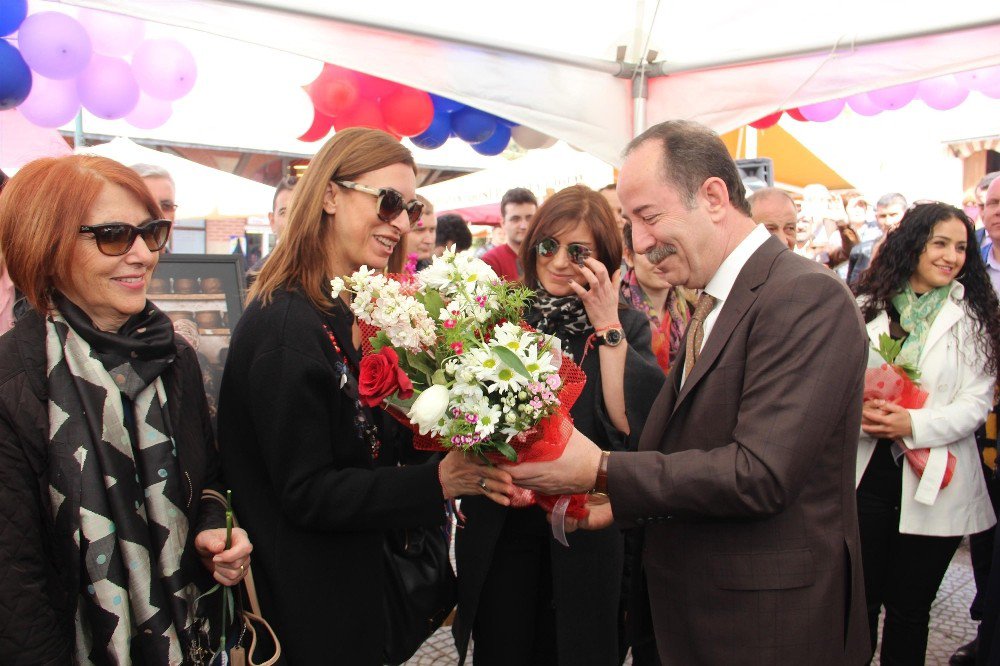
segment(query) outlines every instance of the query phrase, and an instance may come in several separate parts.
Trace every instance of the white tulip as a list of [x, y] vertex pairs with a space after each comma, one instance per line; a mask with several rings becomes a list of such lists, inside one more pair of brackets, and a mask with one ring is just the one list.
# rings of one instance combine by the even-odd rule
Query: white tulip
[[445, 414], [449, 403], [449, 391], [445, 386], [436, 384], [426, 389], [416, 398], [407, 414], [411, 422], [417, 425], [421, 435], [425, 435], [434, 428]]

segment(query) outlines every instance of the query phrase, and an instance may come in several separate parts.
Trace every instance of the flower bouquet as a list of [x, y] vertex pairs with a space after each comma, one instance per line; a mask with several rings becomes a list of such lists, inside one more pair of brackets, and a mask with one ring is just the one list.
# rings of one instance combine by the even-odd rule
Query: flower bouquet
[[[334, 298], [346, 289], [355, 295], [350, 307], [361, 323], [364, 343], [359, 380], [359, 399], [368, 406], [382, 406], [414, 432], [414, 445], [417, 449], [443, 451], [457, 448], [491, 463], [554, 460], [562, 454], [574, 426], [568, 412], [582, 391], [586, 375], [568, 358], [561, 354], [559, 339], [533, 330], [521, 322], [521, 313], [533, 292], [522, 286], [502, 281], [486, 263], [474, 257], [448, 250], [424, 269], [411, 276], [388, 276], [364, 267], [345, 280], [338, 278], [330, 281]], [[579, 518], [587, 516], [585, 494], [562, 499], [520, 490], [512, 500], [514, 506], [538, 505], [550, 512], [560, 500], [567, 515]]]
[[[875, 400], [883, 400], [908, 409], [918, 409], [923, 407], [930, 394], [919, 387], [920, 371], [912, 365], [895, 363], [902, 348], [902, 341], [894, 340], [887, 334], [883, 333], [879, 338], [879, 347], [871, 347], [877, 354], [869, 354], [868, 367], [866, 371], [863, 398], [864, 402]], [[903, 444], [899, 446], [911, 467], [918, 477], [922, 477], [930, 457], [931, 449], [911, 449]], [[954, 455], [948, 452], [946, 465], [940, 488], [944, 488], [950, 483], [957, 461]]]

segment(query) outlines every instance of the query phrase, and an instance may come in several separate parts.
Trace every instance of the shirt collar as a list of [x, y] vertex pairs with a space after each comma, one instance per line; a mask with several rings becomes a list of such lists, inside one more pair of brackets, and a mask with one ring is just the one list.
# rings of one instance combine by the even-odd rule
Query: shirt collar
[[754, 253], [758, 249], [772, 236], [763, 225], [757, 224], [748, 236], [744, 238], [724, 260], [703, 291], [716, 298], [719, 303], [727, 299], [743, 267]]

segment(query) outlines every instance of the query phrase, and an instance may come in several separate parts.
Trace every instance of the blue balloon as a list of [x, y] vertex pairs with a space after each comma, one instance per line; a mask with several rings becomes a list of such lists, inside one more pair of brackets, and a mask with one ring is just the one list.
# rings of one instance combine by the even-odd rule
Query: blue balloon
[[434, 94], [430, 94], [434, 107], [436, 112], [441, 111], [445, 113], [452, 113], [462, 109], [465, 105], [450, 99]]
[[451, 126], [457, 136], [469, 143], [482, 143], [491, 137], [497, 129], [498, 123], [494, 116], [472, 108], [467, 108], [451, 113]]
[[5, 41], [0, 39], [0, 110], [6, 110], [16, 107], [26, 99], [32, 87], [32, 73], [17, 48]]
[[506, 125], [498, 122], [496, 130], [490, 138], [483, 142], [472, 144], [472, 148], [478, 153], [487, 156], [499, 155], [506, 149], [511, 139], [511, 129]]
[[24, 20], [27, 14], [27, 0], [0, 0], [0, 36], [6, 36], [16, 31]]
[[440, 110], [436, 109], [430, 125], [424, 132], [411, 138], [413, 144], [423, 149], [434, 149], [438, 148], [446, 142], [450, 136], [451, 127], [449, 114]]

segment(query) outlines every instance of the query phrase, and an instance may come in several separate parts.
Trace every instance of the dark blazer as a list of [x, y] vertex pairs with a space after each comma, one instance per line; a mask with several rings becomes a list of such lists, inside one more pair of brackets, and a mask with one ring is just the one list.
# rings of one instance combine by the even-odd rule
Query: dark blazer
[[769, 237], [743, 267], [690, 375], [681, 389], [682, 353], [655, 403], [636, 453], [610, 457], [607, 483], [616, 520], [645, 526], [644, 563], [658, 651], [664, 665], [715, 664], [863, 664], [870, 657], [855, 498], [855, 466], [868, 344], [861, 318], [847, 287], [828, 269], [791, 253], [781, 242]]
[[[63, 549], [56, 548], [49, 490], [48, 465], [48, 442], [49, 424], [46, 379], [45, 323], [43, 317], [33, 310], [23, 315], [14, 328], [0, 339], [0, 662], [6, 666], [71, 663], [75, 639], [74, 620], [79, 592], [79, 560], [64, 561]], [[218, 460], [198, 362], [192, 348], [177, 335], [177, 360], [162, 373], [180, 466], [188, 485], [189, 504], [185, 507], [190, 526], [187, 549], [193, 553], [193, 539], [201, 530], [225, 525], [220, 504], [199, 501], [203, 487], [220, 489]], [[213, 582], [200, 563], [195, 561], [192, 576], [199, 576], [199, 585], [206, 591]], [[69, 497], [64, 501], [80, 501]]]
[[[483, 585], [493, 563], [494, 550], [511, 512], [537, 512], [534, 528], [539, 538], [550, 546], [556, 616], [559, 665], [617, 664], [619, 647], [617, 636], [624, 544], [622, 532], [614, 527], [595, 532], [578, 531], [568, 535], [569, 549], [554, 541], [542, 511], [536, 508], [508, 509], [482, 497], [463, 498], [461, 507], [467, 519], [465, 526], [457, 531], [456, 552], [459, 587], [458, 609], [453, 628], [460, 660], [465, 658]], [[632, 309], [622, 309], [619, 313], [628, 344], [624, 382], [626, 404], [631, 436], [627, 437], [613, 426], [604, 407], [598, 349], [593, 349], [584, 357], [585, 335], [573, 336], [565, 346], [580, 364], [588, 378], [583, 392], [571, 411], [575, 426], [603, 448], [611, 450], [627, 450], [630, 439], [634, 448], [652, 403], [664, 381], [664, 376], [650, 349], [651, 332], [646, 316]], [[510, 614], [532, 612], [533, 608], [511, 607]], [[520, 636], [512, 635], [510, 641], [517, 641]]]
[[263, 614], [275, 629], [289, 664], [380, 664], [385, 634], [383, 606], [383, 533], [390, 528], [440, 525], [445, 517], [436, 463], [398, 468], [379, 465], [396, 460], [386, 440], [377, 465], [354, 427], [355, 404], [340, 387], [335, 365], [342, 362], [323, 329], [324, 323], [334, 331], [353, 364], [358, 362], [358, 351], [350, 347], [352, 317], [343, 306], [335, 306], [332, 316], [321, 313], [300, 293], [278, 290], [269, 306], [252, 301], [234, 331], [221, 386], [218, 423], [223, 466], [239, 520], [254, 543], [254, 572]]

